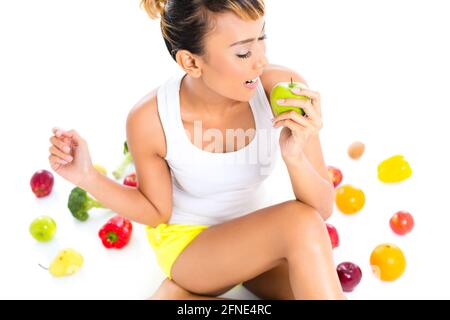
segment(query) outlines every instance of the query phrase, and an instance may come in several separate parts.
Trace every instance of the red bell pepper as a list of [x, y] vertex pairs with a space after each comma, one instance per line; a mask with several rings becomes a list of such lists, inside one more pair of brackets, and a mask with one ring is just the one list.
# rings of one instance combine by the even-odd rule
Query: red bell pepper
[[132, 225], [131, 221], [123, 217], [116, 215], [107, 221], [107, 222], [99, 231], [99, 236], [104, 246], [109, 249], [112, 248], [120, 249], [127, 245], [131, 237], [132, 229]]

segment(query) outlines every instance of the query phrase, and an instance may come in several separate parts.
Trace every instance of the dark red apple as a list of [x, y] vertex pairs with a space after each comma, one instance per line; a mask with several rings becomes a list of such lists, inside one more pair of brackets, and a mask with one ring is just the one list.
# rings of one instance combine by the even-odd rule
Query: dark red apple
[[339, 246], [339, 236], [336, 228], [332, 225], [328, 223], [326, 223], [327, 230], [331, 241], [332, 247], [333, 249]]
[[338, 275], [342, 288], [344, 292], [349, 292], [353, 291], [356, 286], [360, 283], [362, 276], [361, 270], [359, 266], [351, 262], [341, 262], [337, 267], [337, 271]]
[[50, 172], [46, 170], [40, 170], [36, 172], [35, 172], [30, 181], [30, 185], [33, 192], [38, 198], [46, 196], [51, 193], [54, 183], [54, 178], [51, 172]]
[[337, 168], [332, 166], [327, 166], [328, 172], [329, 177], [335, 188], [342, 182], [343, 176], [343, 175], [340, 169]]

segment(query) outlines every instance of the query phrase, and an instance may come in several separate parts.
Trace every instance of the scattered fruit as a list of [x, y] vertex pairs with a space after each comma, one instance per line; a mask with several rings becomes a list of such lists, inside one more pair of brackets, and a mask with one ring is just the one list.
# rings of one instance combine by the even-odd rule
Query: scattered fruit
[[46, 170], [40, 170], [36, 172], [35, 172], [30, 181], [30, 183], [32, 191], [38, 198], [46, 196], [50, 194], [52, 190], [54, 183], [54, 178], [51, 172], [50, 172]]
[[389, 183], [396, 182], [400, 182], [410, 177], [412, 173], [412, 170], [408, 162], [404, 159], [403, 155], [395, 155], [381, 162], [378, 166], [378, 178], [383, 182]]
[[406, 260], [404, 255], [401, 249], [395, 245], [387, 243], [379, 245], [374, 249], [370, 257], [370, 262], [372, 269], [374, 273], [380, 280], [387, 281], [393, 281], [397, 279], [404, 273], [406, 266]]
[[123, 182], [124, 185], [127, 185], [133, 187], [137, 187], [138, 183], [136, 173], [133, 172], [126, 176]]
[[336, 190], [336, 194], [335, 198], [337, 207], [342, 213], [349, 214], [354, 214], [362, 209], [365, 203], [365, 196], [363, 191], [351, 185], [342, 185]]
[[394, 233], [398, 234], [399, 235], [404, 235], [408, 233], [413, 229], [414, 225], [414, 221], [413, 217], [409, 212], [405, 211], [397, 211], [391, 218], [389, 222], [390, 222], [390, 226]]
[[349, 157], [355, 160], [359, 159], [363, 154], [365, 150], [365, 145], [361, 142], [355, 142], [351, 144], [348, 149], [348, 153]]
[[339, 246], [339, 236], [336, 228], [332, 225], [328, 223], [326, 223], [327, 230], [331, 241], [332, 246], [332, 250], [333, 249]]
[[359, 266], [351, 262], [341, 262], [337, 267], [337, 271], [338, 275], [342, 288], [344, 292], [349, 292], [353, 291], [356, 286], [360, 283], [362, 276], [361, 270]]
[[88, 211], [92, 208], [103, 208], [102, 204], [88, 195], [86, 191], [78, 187], [74, 187], [69, 196], [68, 203], [68, 207], [73, 216], [77, 219], [81, 221], [86, 221], [89, 217]]
[[55, 257], [48, 270], [53, 276], [57, 277], [68, 276], [74, 274], [83, 264], [84, 260], [82, 255], [73, 249], [68, 248], [59, 252], [57, 256]]
[[29, 232], [37, 241], [44, 242], [50, 241], [54, 236], [56, 232], [57, 227], [55, 221], [51, 217], [47, 216], [40, 216], [32, 221], [29, 227]]
[[108, 221], [99, 231], [99, 236], [104, 246], [109, 249], [112, 248], [120, 249], [127, 245], [131, 237], [132, 231], [132, 225], [131, 221], [121, 216], [117, 215], [108, 220]]
[[335, 188], [342, 182], [343, 176], [341, 170], [333, 166], [327, 166], [329, 178], [333, 184], [334, 188]]

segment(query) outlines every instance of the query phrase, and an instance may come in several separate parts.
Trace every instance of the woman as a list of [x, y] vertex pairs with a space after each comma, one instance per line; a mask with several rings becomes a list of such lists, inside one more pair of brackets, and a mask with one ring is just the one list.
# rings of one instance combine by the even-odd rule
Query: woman
[[[329, 180], [320, 145], [319, 134], [322, 124], [320, 94], [307, 88], [292, 93], [309, 97], [307, 101], [295, 98], [278, 103], [304, 108], [305, 116], [290, 111], [274, 117], [268, 101], [270, 90], [276, 83], [289, 80], [306, 83], [297, 73], [287, 68], [268, 64], [265, 54], [264, 0], [227, 0], [221, 1], [199, 0], [143, 0], [142, 4], [151, 18], [161, 18], [161, 29], [168, 51], [183, 71], [182, 75], [172, 77], [139, 101], [130, 111], [126, 125], [128, 146], [134, 160], [139, 188], [123, 186], [100, 174], [93, 168], [86, 141], [74, 130], [53, 129], [49, 160], [53, 170], [69, 181], [89, 192], [105, 206], [125, 217], [148, 226], [148, 239], [167, 278], [151, 298], [156, 299], [205, 299], [219, 296], [241, 283], [261, 299], [340, 299], [344, 297], [335, 269], [330, 242], [324, 222], [332, 213], [334, 190]], [[272, 171], [275, 157], [279, 150], [289, 174], [296, 199], [260, 209], [258, 191], [262, 183]]]

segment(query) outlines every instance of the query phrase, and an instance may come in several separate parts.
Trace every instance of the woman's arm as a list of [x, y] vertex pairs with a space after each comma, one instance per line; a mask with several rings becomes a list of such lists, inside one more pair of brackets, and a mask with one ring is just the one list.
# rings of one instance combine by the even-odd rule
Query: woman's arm
[[[324, 159], [322, 151], [318, 132], [311, 130], [312, 134], [308, 137], [304, 147], [294, 151], [302, 150], [296, 156], [284, 158], [287, 167], [291, 182], [293, 191], [297, 200], [305, 203], [311, 206], [317, 210], [325, 220], [332, 214], [334, 202], [334, 188], [328, 177], [328, 171]], [[270, 93], [273, 87], [279, 82], [285, 82], [291, 79], [295, 82], [300, 82], [308, 86], [303, 77], [293, 70], [279, 65], [267, 65], [261, 78], [269, 102], [270, 100]], [[319, 101], [318, 111], [319, 115], [316, 114], [316, 122], [321, 123], [320, 105]], [[304, 120], [297, 118], [297, 120], [301, 121], [304, 128], [310, 127]], [[291, 122], [291, 128], [300, 128], [295, 123]], [[282, 116], [277, 118], [286, 118], [290, 118]], [[299, 129], [300, 132], [304, 129]]]
[[159, 212], [153, 203], [151, 203], [139, 189], [132, 187], [120, 184], [105, 176], [93, 169], [93, 172], [83, 180], [83, 184], [79, 186], [89, 193], [105, 207], [110, 209], [118, 214], [131, 220], [145, 225], [156, 226], [166, 220], [164, 218]]
[[93, 167], [89, 152], [87, 143], [76, 131], [72, 130], [66, 132], [58, 128], [54, 129], [55, 136], [51, 137], [52, 146], [50, 150], [51, 154], [49, 158], [51, 166], [59, 175], [88, 192], [104, 206], [133, 221], [154, 227], [169, 220], [172, 208], [172, 184], [169, 167], [164, 159], [165, 149], [165, 141], [164, 134], [157, 111], [156, 92], [152, 92], [131, 110], [127, 119], [127, 140], [129, 150], [134, 160], [138, 182], [138, 188], [123, 185], [101, 174]]
[[327, 220], [331, 215], [333, 211], [335, 191], [333, 186], [329, 180], [327, 170], [323, 158], [320, 146], [319, 136], [313, 136], [306, 148], [304, 154], [294, 161], [285, 161], [290, 178], [292, 186], [296, 199], [311, 206], [319, 212], [324, 220]]

